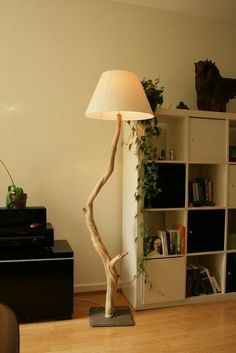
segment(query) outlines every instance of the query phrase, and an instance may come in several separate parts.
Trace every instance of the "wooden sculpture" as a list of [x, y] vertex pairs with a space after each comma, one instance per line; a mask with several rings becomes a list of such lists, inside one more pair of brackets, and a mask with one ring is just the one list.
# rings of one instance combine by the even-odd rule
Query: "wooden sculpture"
[[210, 60], [206, 60], [195, 63], [195, 85], [197, 96], [197, 105], [198, 109], [202, 110], [217, 111], [226, 112], [226, 105], [230, 99], [235, 98], [236, 94], [236, 79], [228, 78], [223, 78], [215, 64]]

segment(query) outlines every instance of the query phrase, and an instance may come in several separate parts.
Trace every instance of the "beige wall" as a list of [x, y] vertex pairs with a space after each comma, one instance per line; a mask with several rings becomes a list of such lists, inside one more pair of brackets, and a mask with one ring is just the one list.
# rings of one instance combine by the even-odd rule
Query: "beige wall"
[[[191, 107], [195, 109], [194, 70], [193, 62], [208, 58], [215, 61], [224, 76], [236, 77], [236, 53], [235, 46], [236, 28], [225, 23], [196, 17], [101, 0], [0, 0], [0, 157], [6, 162], [14, 177], [16, 184], [22, 185], [28, 194], [28, 205], [45, 205], [48, 211], [48, 219], [54, 226], [56, 239], [68, 239], [75, 252], [75, 285], [77, 289], [87, 289], [100, 288], [104, 282], [103, 267], [91, 244], [84, 222], [82, 210], [89, 192], [106, 167], [114, 123], [89, 120], [84, 118], [84, 112], [101, 72], [108, 69], [119, 68], [137, 71], [141, 78], [159, 78], [165, 87], [165, 107], [174, 107], [181, 99]], [[95, 215], [104, 240], [113, 256], [120, 250], [121, 216], [121, 179], [122, 165], [121, 154], [119, 150], [115, 172], [96, 202]], [[5, 192], [9, 181], [3, 170], [0, 173], [0, 205], [4, 206]], [[228, 106], [231, 111], [236, 111], [235, 101]]]

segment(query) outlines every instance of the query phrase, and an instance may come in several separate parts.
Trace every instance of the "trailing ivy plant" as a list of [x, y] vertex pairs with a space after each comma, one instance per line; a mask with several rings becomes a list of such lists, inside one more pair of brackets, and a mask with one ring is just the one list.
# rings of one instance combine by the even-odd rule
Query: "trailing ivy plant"
[[[145, 256], [150, 252], [150, 242], [147, 241], [148, 235], [148, 230], [145, 218], [146, 209], [151, 207], [153, 201], [161, 190], [158, 183], [158, 170], [156, 162], [160, 157], [160, 152], [158, 146], [157, 140], [161, 132], [159, 127], [157, 118], [155, 117], [151, 119], [133, 122], [128, 122], [130, 126], [131, 130], [128, 142], [129, 151], [134, 146], [134, 150], [138, 157], [138, 163], [136, 167], [138, 173], [137, 188], [134, 196], [136, 201], [138, 202], [138, 212], [136, 216], [138, 219], [138, 234], [135, 241], [142, 240], [144, 248], [142, 253], [138, 260], [138, 271], [137, 276], [144, 273], [145, 283], [152, 287], [145, 270]], [[153, 112], [163, 103], [163, 94], [164, 88], [159, 86], [159, 79], [155, 79], [154, 82], [150, 79], [149, 80], [143, 79], [141, 82], [144, 89]]]

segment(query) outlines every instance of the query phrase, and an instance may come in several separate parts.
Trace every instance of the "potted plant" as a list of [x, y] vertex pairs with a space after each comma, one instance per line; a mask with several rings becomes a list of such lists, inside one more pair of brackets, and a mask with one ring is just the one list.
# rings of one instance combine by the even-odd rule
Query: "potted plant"
[[154, 81], [151, 79], [146, 80], [145, 77], [141, 82], [144, 89], [153, 113], [155, 113], [157, 107], [161, 105], [163, 102], [163, 97], [164, 87], [159, 87], [160, 80], [156, 78]]
[[12, 184], [8, 186], [8, 189], [6, 197], [6, 207], [9, 208], [25, 208], [26, 204], [27, 194], [25, 194], [22, 188], [17, 186], [16, 185], [9, 171], [9, 170], [5, 164], [1, 159], [0, 162], [4, 168], [8, 175], [10, 179]]

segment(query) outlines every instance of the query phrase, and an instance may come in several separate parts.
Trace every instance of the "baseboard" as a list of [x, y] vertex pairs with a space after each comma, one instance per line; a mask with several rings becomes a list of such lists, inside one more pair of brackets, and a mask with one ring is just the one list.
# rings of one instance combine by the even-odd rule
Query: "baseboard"
[[[74, 287], [74, 293], [85, 292], [106, 291], [106, 282], [102, 282], [104, 283], [100, 283], [82, 284], [75, 284]], [[121, 288], [121, 283], [118, 284], [118, 289]]]
[[83, 292], [88, 292], [99, 291], [106, 290], [106, 283], [97, 283], [95, 284], [84, 284], [74, 285], [74, 293]]

